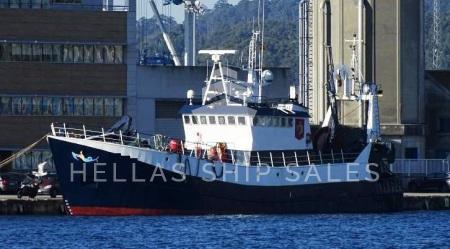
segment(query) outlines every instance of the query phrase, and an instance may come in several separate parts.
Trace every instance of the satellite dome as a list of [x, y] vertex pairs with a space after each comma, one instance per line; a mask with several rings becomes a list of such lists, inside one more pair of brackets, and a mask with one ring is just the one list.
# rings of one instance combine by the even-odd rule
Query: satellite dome
[[262, 73], [262, 77], [263, 81], [267, 83], [271, 83], [273, 80], [274, 79], [273, 74], [270, 70], [264, 70]]

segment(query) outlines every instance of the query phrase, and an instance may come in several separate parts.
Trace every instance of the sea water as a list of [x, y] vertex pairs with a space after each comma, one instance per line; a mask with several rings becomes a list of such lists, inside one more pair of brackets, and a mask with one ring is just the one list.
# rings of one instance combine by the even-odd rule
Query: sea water
[[450, 248], [450, 212], [423, 212], [412, 212], [377, 214], [325, 214], [303, 215], [242, 215], [220, 216], [171, 216], [149, 217], [80, 217], [58, 216], [0, 216], [0, 248], [166, 248], [297, 248]]

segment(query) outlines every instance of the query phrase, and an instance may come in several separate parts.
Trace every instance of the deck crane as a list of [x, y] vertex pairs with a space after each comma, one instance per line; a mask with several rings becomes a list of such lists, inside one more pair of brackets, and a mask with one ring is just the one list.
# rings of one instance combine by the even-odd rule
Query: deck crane
[[[195, 53], [196, 55], [195, 46], [195, 18], [197, 14], [203, 14], [205, 10], [205, 6], [197, 0], [162, 0], [163, 5], [171, 5], [169, 4], [179, 5], [184, 4], [185, 10], [185, 39], [184, 66], [195, 66]], [[175, 66], [181, 66], [180, 58], [177, 55], [170, 37], [165, 30], [155, 3], [154, 0], [149, 0], [151, 7], [157, 18], [160, 29], [163, 34], [164, 39], [167, 46], [174, 60]]]
[[155, 3], [154, 0], [149, 0], [150, 5], [157, 19], [158, 25], [161, 31], [165, 42], [173, 58], [173, 59], [175, 66], [180, 66], [182, 65], [174, 47], [170, 37], [168, 33], [167, 33], [165, 29], [159, 13]]

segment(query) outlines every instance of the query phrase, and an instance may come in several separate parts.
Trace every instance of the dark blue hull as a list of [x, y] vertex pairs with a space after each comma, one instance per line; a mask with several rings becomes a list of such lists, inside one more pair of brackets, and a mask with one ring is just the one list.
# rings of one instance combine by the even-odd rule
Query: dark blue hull
[[[173, 181], [182, 178], [179, 174], [161, 169], [134, 159], [105, 151], [63, 141], [49, 137], [49, 143], [51, 148], [64, 198], [69, 210], [72, 215], [151, 215], [174, 214], [238, 214], [305, 213], [360, 212], [377, 212], [400, 211], [402, 204], [402, 192], [396, 179], [392, 177], [383, 178], [377, 182], [356, 182], [284, 186], [254, 186], [226, 183], [221, 181], [207, 182], [198, 177], [188, 176], [184, 182]], [[81, 173], [83, 169], [83, 162], [74, 159], [71, 153], [82, 151], [86, 155], [95, 155], [100, 158], [99, 163], [106, 163], [97, 167], [97, 180], [94, 171], [93, 163], [85, 163], [85, 173]], [[77, 172], [71, 172], [71, 167]]]

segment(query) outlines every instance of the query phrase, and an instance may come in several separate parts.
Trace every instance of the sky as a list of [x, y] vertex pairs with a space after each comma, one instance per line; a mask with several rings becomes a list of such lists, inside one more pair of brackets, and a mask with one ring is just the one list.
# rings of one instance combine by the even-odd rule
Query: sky
[[[178, 23], [182, 23], [184, 19], [184, 9], [183, 5], [174, 5], [162, 7], [162, 4], [163, 0], [155, 0], [155, 2], [157, 6], [160, 13], [161, 14], [168, 15], [172, 15]], [[137, 1], [137, 16], [138, 20], [141, 17], [145, 16], [149, 17], [153, 16], [153, 13], [149, 5], [148, 0], [140, 0], [142, 1]], [[217, 1], [218, 0], [200, 0], [201, 3], [205, 5], [209, 8], [212, 8]], [[239, 2], [239, 0], [229, 0], [227, 1], [231, 4], [235, 4]]]

